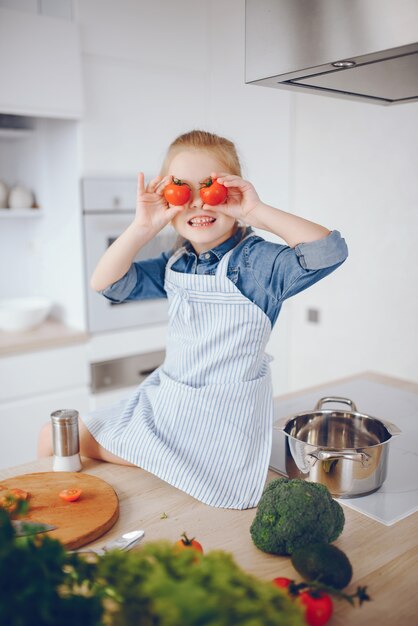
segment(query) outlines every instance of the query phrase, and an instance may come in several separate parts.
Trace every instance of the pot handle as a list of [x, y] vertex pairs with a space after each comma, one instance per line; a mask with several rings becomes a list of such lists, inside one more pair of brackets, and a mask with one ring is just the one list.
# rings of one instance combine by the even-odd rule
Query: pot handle
[[343, 459], [359, 462], [364, 466], [368, 465], [371, 456], [364, 452], [331, 451], [328, 451], [320, 449], [317, 449], [306, 455], [315, 459], [314, 463], [317, 461], [330, 461], [334, 460]]
[[355, 403], [351, 400], [347, 398], [341, 397], [322, 397], [317, 403], [315, 407], [314, 411], [317, 411], [321, 409], [323, 404], [331, 402], [342, 403], [346, 404], [350, 406], [353, 412], [357, 412], [357, 408]]

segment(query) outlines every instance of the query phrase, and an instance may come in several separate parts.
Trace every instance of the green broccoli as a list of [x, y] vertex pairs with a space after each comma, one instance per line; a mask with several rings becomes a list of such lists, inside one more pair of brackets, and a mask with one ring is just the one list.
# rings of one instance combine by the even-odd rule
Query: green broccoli
[[259, 502], [257, 512], [250, 529], [251, 536], [256, 546], [265, 552], [281, 555], [290, 555], [298, 548], [313, 543], [334, 541], [342, 532], [345, 520], [343, 509], [332, 497], [328, 489], [323, 484], [307, 482], [299, 479], [276, 478], [266, 486]]

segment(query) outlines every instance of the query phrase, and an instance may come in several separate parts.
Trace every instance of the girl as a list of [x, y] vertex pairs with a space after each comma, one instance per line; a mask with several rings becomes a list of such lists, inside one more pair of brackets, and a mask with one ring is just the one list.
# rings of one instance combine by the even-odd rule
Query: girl
[[[339, 233], [267, 205], [261, 201], [252, 184], [241, 177], [241, 169], [234, 145], [226, 139], [204, 131], [192, 131], [177, 138], [170, 146], [161, 173], [145, 186], [143, 173], [139, 173], [136, 215], [132, 223], [108, 249], [99, 262], [91, 279], [91, 286], [112, 301], [165, 297], [169, 299], [169, 330], [164, 364], [150, 375], [127, 400], [84, 416], [80, 426], [81, 454], [117, 463], [137, 465], [209, 505], [240, 509], [256, 507], [264, 486], [271, 450], [273, 407], [269, 362], [265, 347], [284, 300], [313, 284], [337, 268], [347, 258], [347, 248]], [[183, 242], [178, 249], [146, 261], [132, 262], [139, 250], [171, 221]], [[200, 188], [209, 175], [227, 188], [227, 196], [223, 204], [212, 206], [202, 203]], [[186, 182], [192, 192], [185, 206], [170, 206], [165, 199], [164, 190], [174, 177]], [[288, 245], [267, 242], [253, 232], [251, 227], [269, 231], [286, 241]], [[46, 427], [41, 436], [39, 451], [41, 456], [51, 454], [50, 433]]]

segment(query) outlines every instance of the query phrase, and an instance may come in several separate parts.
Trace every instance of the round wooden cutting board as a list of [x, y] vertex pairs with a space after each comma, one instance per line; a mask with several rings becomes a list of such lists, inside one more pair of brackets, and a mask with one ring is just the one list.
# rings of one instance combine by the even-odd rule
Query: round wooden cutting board
[[[19, 475], [0, 482], [0, 487], [23, 489], [29, 493], [29, 511], [21, 518], [54, 525], [58, 528], [47, 533], [49, 537], [60, 540], [69, 549], [75, 549], [93, 541], [109, 530], [115, 523], [119, 516], [119, 505], [118, 498], [113, 488], [103, 480], [85, 473], [65, 472], [45, 472]], [[77, 488], [83, 490], [79, 500], [72, 502], [65, 501], [58, 495], [63, 489]]]

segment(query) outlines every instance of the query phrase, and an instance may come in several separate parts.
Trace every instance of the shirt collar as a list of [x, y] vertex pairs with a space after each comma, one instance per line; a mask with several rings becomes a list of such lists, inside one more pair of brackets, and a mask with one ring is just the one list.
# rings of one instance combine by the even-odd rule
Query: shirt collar
[[[213, 260], [214, 255], [219, 262], [222, 257], [234, 247], [246, 236], [252, 231], [251, 227], [246, 227], [243, 235], [242, 230], [240, 226], [235, 233], [229, 238], [216, 247], [209, 250], [198, 255], [198, 259], [208, 259], [207, 255], [208, 253]], [[196, 253], [193, 248], [192, 244], [188, 241], [184, 242], [184, 247], [187, 253], [196, 256]]]

